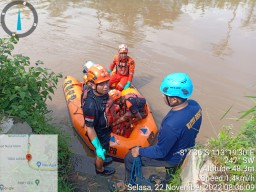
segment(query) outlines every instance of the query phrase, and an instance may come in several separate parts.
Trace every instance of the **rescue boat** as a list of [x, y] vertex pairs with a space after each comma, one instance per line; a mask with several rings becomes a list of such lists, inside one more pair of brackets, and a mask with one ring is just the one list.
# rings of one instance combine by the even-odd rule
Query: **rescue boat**
[[[127, 134], [125, 136], [121, 135], [116, 130], [111, 132], [110, 147], [108, 151], [108, 155], [120, 159], [124, 159], [125, 155], [129, 152], [130, 149], [136, 146], [147, 147], [153, 144], [155, 140], [156, 136], [158, 132], [158, 129], [156, 125], [151, 111], [148, 104], [147, 105], [148, 114], [147, 117], [130, 125], [129, 129], [130, 131], [128, 137]], [[79, 82], [75, 77], [67, 76], [64, 81], [63, 88], [72, 125], [75, 130], [85, 143], [91, 150], [95, 150], [88, 137], [86, 133], [87, 129], [85, 123], [84, 125], [84, 120], [83, 111], [81, 107], [81, 98], [83, 83]], [[122, 95], [127, 95], [125, 94], [132, 93], [139, 94], [138, 90], [134, 87], [131, 87], [122, 91]]]

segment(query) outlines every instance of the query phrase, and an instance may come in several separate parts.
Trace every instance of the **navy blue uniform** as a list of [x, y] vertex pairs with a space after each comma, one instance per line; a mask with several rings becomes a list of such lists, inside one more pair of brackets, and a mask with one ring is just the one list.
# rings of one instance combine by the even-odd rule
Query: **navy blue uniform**
[[93, 92], [93, 90], [90, 90], [87, 95], [87, 96], [85, 100], [85, 104], [83, 107], [84, 114], [85, 124], [88, 127], [94, 127], [95, 130], [98, 138], [103, 148], [108, 152], [110, 137], [111, 130], [108, 126], [108, 122], [107, 117], [105, 112], [107, 100], [108, 100], [108, 94], [101, 96], [96, 96]]
[[193, 100], [188, 100], [188, 106], [183, 109], [177, 111], [171, 110], [169, 112], [162, 121], [160, 131], [159, 129], [158, 141], [156, 145], [145, 148], [140, 148], [139, 153], [141, 156], [167, 161], [173, 164], [178, 164], [181, 160], [185, 158], [184, 150], [185, 151], [195, 146], [195, 140], [201, 125], [202, 115], [201, 108], [197, 102]]
[[[141, 161], [143, 166], [163, 167], [174, 168], [174, 170], [181, 164], [186, 156], [188, 150], [195, 146], [195, 140], [200, 128], [202, 120], [202, 111], [200, 105], [196, 101], [192, 100], [188, 100], [188, 105], [184, 108], [180, 110], [170, 110], [169, 112], [162, 121], [160, 131], [159, 129], [158, 141], [156, 145], [139, 149], [139, 153], [141, 157]], [[126, 181], [129, 182], [131, 176], [130, 174], [134, 157], [133, 159], [131, 152], [130, 151], [125, 158]], [[166, 180], [170, 179], [170, 174], [166, 172]]]

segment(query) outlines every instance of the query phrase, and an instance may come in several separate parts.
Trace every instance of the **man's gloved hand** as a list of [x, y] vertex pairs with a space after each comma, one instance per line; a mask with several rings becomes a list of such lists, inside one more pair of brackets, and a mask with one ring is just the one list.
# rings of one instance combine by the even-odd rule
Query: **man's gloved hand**
[[108, 73], [111, 73], [113, 71], [110, 69], [108, 69]]
[[92, 141], [92, 143], [96, 150], [94, 151], [96, 151], [96, 155], [104, 160], [105, 160], [105, 156], [106, 150], [102, 148], [102, 147], [99, 141], [98, 137], [95, 137]]
[[130, 87], [131, 82], [129, 80], [124, 87], [124, 90]]
[[105, 160], [105, 156], [106, 150], [101, 148], [102, 149], [96, 149], [96, 155], [104, 160]]

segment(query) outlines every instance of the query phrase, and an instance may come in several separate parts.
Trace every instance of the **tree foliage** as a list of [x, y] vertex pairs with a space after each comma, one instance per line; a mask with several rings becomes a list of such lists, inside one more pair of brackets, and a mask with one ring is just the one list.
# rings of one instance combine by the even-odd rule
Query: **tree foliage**
[[0, 109], [4, 112], [10, 115], [17, 116], [25, 120], [29, 120], [32, 124], [36, 123], [37, 117], [45, 115], [48, 112], [46, 102], [47, 99], [52, 99], [50, 94], [54, 94], [54, 90], [58, 82], [58, 79], [63, 76], [60, 74], [56, 74], [48, 69], [41, 67], [44, 62], [38, 61], [33, 65], [31, 65], [29, 57], [20, 54], [12, 55], [14, 48], [14, 44], [18, 43], [18, 39], [12, 37], [10, 38], [6, 38], [0, 39]]

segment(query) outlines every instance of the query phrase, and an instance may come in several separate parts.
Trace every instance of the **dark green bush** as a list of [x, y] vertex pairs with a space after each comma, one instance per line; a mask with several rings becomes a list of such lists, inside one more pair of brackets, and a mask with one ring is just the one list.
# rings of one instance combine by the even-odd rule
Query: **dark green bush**
[[14, 48], [14, 44], [18, 43], [18, 39], [12, 37], [10, 38], [0, 38], [0, 120], [2, 120], [3, 114], [20, 117], [22, 119], [28, 122], [32, 128], [34, 133], [47, 134], [58, 134], [58, 160], [59, 170], [58, 168], [59, 176], [59, 191], [72, 191], [70, 184], [66, 182], [68, 174], [71, 168], [71, 154], [68, 147], [67, 136], [60, 131], [59, 129], [48, 124], [48, 120], [45, 115], [49, 112], [47, 108], [46, 100], [51, 99], [51, 94], [54, 94], [54, 89], [56, 88], [58, 81], [62, 76], [61, 74], [56, 74], [48, 69], [41, 67], [44, 64], [40, 61], [38, 61], [33, 65], [31, 65], [29, 57], [20, 54], [12, 55]]
[[37, 123], [36, 121], [46, 114], [48, 112], [46, 103], [44, 102], [48, 99], [52, 99], [51, 98], [50, 94], [53, 94], [59, 79], [63, 75], [59, 74], [56, 74], [48, 69], [38, 66], [44, 64], [40, 61], [36, 62], [32, 67], [28, 57], [19, 54], [13, 55], [12, 54], [14, 47], [14, 45], [19, 41], [13, 37], [11, 38], [6, 38], [0, 39], [0, 109], [6, 113], [10, 115], [17, 116], [23, 119], [29, 121], [33, 125]]

